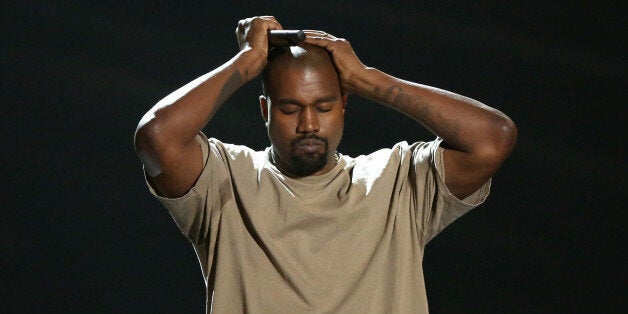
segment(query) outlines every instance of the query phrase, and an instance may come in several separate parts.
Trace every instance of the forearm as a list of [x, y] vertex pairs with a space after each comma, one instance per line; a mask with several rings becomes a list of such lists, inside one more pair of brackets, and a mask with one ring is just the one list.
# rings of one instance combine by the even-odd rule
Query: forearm
[[399, 111], [419, 122], [446, 142], [449, 148], [468, 153], [485, 152], [491, 150], [496, 150], [508, 153], [513, 145], [516, 131], [513, 122], [506, 116], [497, 110], [470, 98], [436, 88], [398, 79], [372, 68], [367, 68], [362, 76], [353, 87], [361, 95], [372, 100], [383, 104]]
[[218, 68], [192, 81], [165, 97], [146, 113], [138, 125], [138, 136], [154, 137], [154, 140], [172, 145], [190, 143], [202, 128], [207, 124], [218, 109], [230, 95], [244, 84], [255, 77], [263, 67], [265, 55], [255, 50], [246, 50], [239, 53], [230, 60]]
[[398, 79], [372, 68], [367, 67], [360, 61], [347, 41], [321, 31], [308, 31], [306, 41], [327, 49], [332, 55], [335, 65], [338, 70], [342, 89], [351, 94], [355, 94], [383, 104], [399, 111], [419, 122], [443, 140], [443, 166], [446, 172], [445, 183], [452, 194], [461, 199], [476, 191], [495, 173], [513, 148], [517, 137], [517, 131], [513, 122], [501, 112], [472, 99], [436, 88]]

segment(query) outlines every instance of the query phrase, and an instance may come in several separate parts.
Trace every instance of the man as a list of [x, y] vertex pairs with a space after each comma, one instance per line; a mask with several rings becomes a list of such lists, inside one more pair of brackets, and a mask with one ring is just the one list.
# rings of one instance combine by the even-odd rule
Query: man
[[[452, 221], [483, 201], [488, 194], [490, 179], [509, 154], [516, 140], [516, 129], [512, 121], [502, 113], [471, 99], [435, 88], [398, 79], [362, 64], [347, 41], [320, 31], [306, 31], [306, 45], [269, 51], [267, 32], [282, 27], [274, 17], [263, 16], [241, 20], [236, 30], [240, 51], [225, 64], [191, 82], [163, 99], [141, 119], [136, 134], [136, 148], [144, 167], [151, 192], [168, 208], [179, 227], [195, 246], [207, 287], [207, 311], [219, 313], [424, 313], [428, 311], [421, 263], [425, 244]], [[348, 93], [364, 97], [395, 109], [413, 118], [438, 136], [433, 142], [399, 143], [392, 148], [353, 158], [335, 152], [342, 137], [345, 107]], [[263, 74], [264, 94], [260, 98], [260, 107], [272, 146], [260, 152], [205, 137], [201, 131], [222, 103], [238, 88], [259, 75]]]

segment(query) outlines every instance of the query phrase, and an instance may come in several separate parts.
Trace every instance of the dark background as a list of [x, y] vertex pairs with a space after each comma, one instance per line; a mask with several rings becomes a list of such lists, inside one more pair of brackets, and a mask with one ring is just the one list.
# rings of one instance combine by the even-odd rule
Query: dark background
[[[431, 1], [427, 2], [317, 1], [299, 5], [291, 1], [256, 2], [172, 1], [65, 1], [58, 3], [19, 0], [2, 8], [2, 155], [1, 312], [122, 312], [201, 313], [205, 307], [204, 285], [196, 256], [167, 213], [147, 192], [131, 138], [141, 116], [159, 99], [185, 83], [227, 61], [238, 49], [233, 31], [240, 17], [274, 14], [285, 27], [321, 29], [350, 40], [359, 57], [366, 64], [402, 78], [451, 90], [477, 99], [508, 114], [518, 124], [520, 138], [510, 158], [497, 175], [488, 202], [456, 222], [428, 245], [424, 266], [432, 313], [626, 313], [626, 221], [625, 110], [620, 108], [626, 98], [625, 5], [597, 2], [554, 1], [518, 3], [503, 1]], [[385, 107], [355, 97], [350, 98], [341, 152], [355, 156], [402, 141], [430, 140], [434, 137], [414, 121]], [[259, 81], [242, 87], [222, 108], [204, 131], [225, 141], [262, 149], [268, 142], [257, 104]]]

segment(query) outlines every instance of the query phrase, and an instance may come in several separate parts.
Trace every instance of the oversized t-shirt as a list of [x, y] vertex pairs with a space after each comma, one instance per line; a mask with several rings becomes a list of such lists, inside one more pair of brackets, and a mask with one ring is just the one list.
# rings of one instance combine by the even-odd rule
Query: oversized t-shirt
[[392, 147], [354, 158], [341, 155], [335, 167], [325, 174], [295, 179], [284, 175], [272, 162], [269, 149], [259, 151], [206, 138], [201, 132], [197, 138], [202, 147], [204, 167], [192, 190], [180, 198], [162, 198], [149, 186], [151, 192], [169, 211], [182, 232], [194, 245], [207, 287], [207, 313], [427, 313], [428, 309], [422, 267], [425, 244], [451, 222], [482, 202], [489, 193], [490, 181], [469, 197], [459, 200], [449, 192], [444, 182], [445, 176], [439, 138], [432, 142], [398, 143]]

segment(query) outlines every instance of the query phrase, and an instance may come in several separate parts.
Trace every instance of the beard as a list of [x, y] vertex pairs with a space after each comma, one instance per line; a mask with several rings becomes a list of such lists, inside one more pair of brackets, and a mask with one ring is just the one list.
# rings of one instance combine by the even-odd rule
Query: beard
[[[327, 163], [328, 147], [328, 142], [325, 138], [312, 134], [306, 134], [295, 139], [290, 142], [290, 146], [291, 150], [290, 159], [292, 162], [292, 171], [295, 175], [302, 176], [306, 176], [311, 175], [319, 171], [325, 167]], [[296, 154], [296, 147], [299, 142], [304, 140], [316, 140], [323, 143], [324, 149], [323, 153], [308, 153]]]

